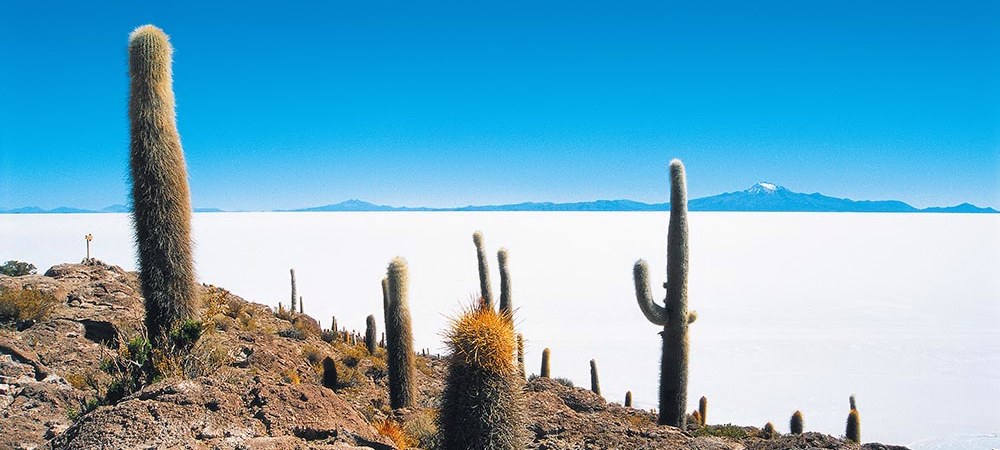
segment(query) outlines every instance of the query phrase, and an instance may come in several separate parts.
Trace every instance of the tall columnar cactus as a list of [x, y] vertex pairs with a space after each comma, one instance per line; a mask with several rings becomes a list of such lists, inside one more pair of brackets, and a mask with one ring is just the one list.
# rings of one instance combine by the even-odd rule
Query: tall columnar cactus
[[803, 433], [803, 425], [804, 427], [803, 416], [801, 411], [796, 410], [791, 417], [790, 422], [790, 430], [792, 434], [798, 435]]
[[473, 233], [473, 241], [475, 245], [477, 254], [478, 266], [480, 282], [482, 307], [493, 308], [493, 297], [490, 283], [488, 261], [486, 252], [484, 246], [484, 239], [480, 230]]
[[297, 311], [297, 302], [296, 304], [298, 298], [297, 294], [297, 290], [294, 267], [290, 271], [291, 295], [291, 312], [294, 313]]
[[525, 369], [524, 346], [523, 334], [517, 333], [517, 359], [519, 370], [519, 374], [522, 380], [525, 379], [526, 373]]
[[515, 338], [510, 315], [503, 311], [497, 312], [490, 308], [474, 307], [455, 320], [445, 339], [450, 351], [447, 361], [448, 369], [441, 401], [438, 423], [444, 450], [516, 450], [524, 448], [524, 410], [521, 395], [523, 379], [518, 376], [518, 368], [514, 365]]
[[374, 315], [368, 315], [366, 321], [366, 325], [365, 344], [368, 352], [373, 355], [375, 354], [377, 345], [377, 341], [376, 320]]
[[707, 398], [704, 396], [702, 396], [699, 401], [699, 412], [701, 421], [700, 425], [705, 426], [707, 423]]
[[387, 360], [388, 364], [390, 400], [392, 409], [407, 407], [413, 404], [415, 400], [414, 377], [414, 357], [411, 321], [408, 305], [408, 269], [405, 260], [397, 256], [388, 266], [387, 275], [387, 300], [386, 321], [388, 356]]
[[131, 192], [133, 205], [132, 216], [138, 250], [141, 287], [146, 309], [145, 323], [149, 340], [155, 348], [170, 347], [168, 336], [182, 322], [194, 316], [197, 295], [192, 254], [191, 223], [192, 210], [184, 156], [176, 126], [174, 94], [172, 88], [172, 49], [167, 35], [157, 27], [145, 25], [134, 30], [129, 37], [129, 64], [130, 86], [129, 96]]
[[601, 392], [598, 371], [596, 360], [592, 359], [590, 363], [591, 391], [600, 396]]
[[654, 324], [663, 326], [659, 395], [659, 409], [658, 424], [669, 425], [684, 429], [686, 422], [688, 359], [688, 326], [694, 319], [695, 315], [689, 315], [687, 303], [688, 247], [688, 232], [686, 182], [683, 164], [677, 159], [670, 162], [671, 194], [671, 210], [668, 229], [667, 270], [667, 282], [663, 284], [667, 292], [663, 308], [654, 302], [650, 288], [647, 263], [641, 259], [634, 265], [634, 279], [636, 294], [640, 309], [648, 320]]
[[625, 397], [624, 407], [632, 407], [632, 395], [631, 391], [627, 391]]
[[539, 377], [544, 378], [550, 378], [550, 348], [544, 348], [542, 355], [542, 361], [541, 366], [540, 373]]
[[323, 374], [322, 375], [322, 385], [330, 389], [336, 389], [338, 382], [338, 376], [335, 363], [333, 359], [328, 356], [322, 361]]
[[500, 272], [500, 283], [501, 287], [499, 307], [500, 311], [505, 311], [509, 314], [513, 315], [513, 309], [511, 293], [511, 286], [510, 275], [508, 265], [509, 256], [506, 248], [500, 248], [497, 254]]
[[851, 409], [846, 424], [846, 438], [852, 442], [860, 444], [861, 440], [860, 417], [857, 409]]

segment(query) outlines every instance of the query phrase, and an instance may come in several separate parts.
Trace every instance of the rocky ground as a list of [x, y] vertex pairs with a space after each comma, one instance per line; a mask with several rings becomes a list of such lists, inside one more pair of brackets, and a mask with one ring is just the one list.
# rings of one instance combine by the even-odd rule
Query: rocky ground
[[[143, 307], [136, 274], [94, 260], [84, 264], [65, 264], [52, 267], [44, 276], [0, 277], [0, 288], [5, 290], [36, 289], [53, 295], [58, 302], [46, 319], [0, 326], [0, 449], [367, 449], [428, 448], [433, 445], [435, 408], [444, 372], [444, 361], [418, 356], [417, 386], [421, 392], [419, 406], [393, 412], [388, 406], [384, 350], [370, 356], [361, 344], [345, 343], [341, 335], [327, 343], [309, 316], [279, 314], [265, 306], [245, 301], [220, 288], [203, 285], [201, 305], [205, 331], [188, 358], [160, 366], [168, 375], [115, 402], [102, 402], [116, 377], [106, 361], [122, 360], [127, 341], [142, 334]], [[524, 395], [528, 417], [525, 433], [528, 449], [701, 449], [902, 449], [873, 443], [860, 446], [817, 432], [763, 439], [754, 427], [715, 426], [685, 431], [655, 424], [654, 414], [611, 403], [585, 389], [568, 387], [549, 379], [537, 379], [525, 384]], [[328, 355], [336, 361], [341, 382], [335, 390], [321, 386], [320, 361]]]

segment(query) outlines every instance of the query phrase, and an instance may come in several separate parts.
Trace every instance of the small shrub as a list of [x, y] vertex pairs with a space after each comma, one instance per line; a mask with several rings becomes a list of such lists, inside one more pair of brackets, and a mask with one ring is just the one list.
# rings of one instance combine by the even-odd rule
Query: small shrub
[[431, 449], [438, 448], [439, 442], [437, 425], [436, 424], [438, 411], [434, 409], [428, 409], [413, 415], [405, 422], [403, 428], [406, 435], [412, 437], [417, 447], [424, 449]]
[[695, 437], [705, 436], [724, 437], [734, 439], [744, 439], [751, 436], [747, 428], [730, 424], [723, 424], [721, 425], [708, 425], [700, 428], [692, 432]]
[[113, 377], [106, 390], [104, 404], [114, 404], [126, 396], [138, 391], [151, 379], [154, 372], [152, 361], [153, 354], [151, 344], [145, 338], [137, 337], [125, 343], [119, 343], [118, 354], [101, 362], [100, 369]]
[[406, 449], [414, 446], [416, 443], [414, 439], [407, 435], [405, 430], [394, 420], [390, 418], [385, 418], [387, 419], [377, 422], [375, 425], [376, 431], [392, 440], [395, 445], [401, 449]]
[[325, 342], [332, 343], [337, 340], [338, 334], [336, 331], [327, 329], [322, 331], [321, 335], [321, 339]]
[[288, 309], [285, 309], [284, 305], [279, 303], [278, 309], [275, 313], [275, 317], [288, 321], [292, 321], [296, 314], [295, 312]]
[[305, 340], [306, 336], [304, 332], [297, 328], [293, 327], [289, 327], [278, 331], [277, 334], [282, 337], [293, 339], [301, 340]]
[[301, 349], [301, 354], [305, 357], [311, 366], [317, 366], [324, 357], [324, 356], [321, 350], [311, 345], [306, 344]]
[[574, 385], [573, 381], [567, 378], [561, 377], [557, 377], [552, 380], [567, 387], [574, 387]]
[[203, 329], [201, 321], [192, 319], [186, 319], [177, 328], [171, 331], [170, 336], [170, 340], [175, 350], [184, 353], [189, 352], [194, 346], [202, 335]]
[[18, 290], [0, 290], [0, 322], [13, 322], [18, 323], [31, 320], [36, 322], [46, 319], [53, 309], [61, 303], [53, 294], [29, 288]]
[[36, 273], [36, 267], [30, 263], [13, 260], [9, 260], [0, 267], [0, 274], [15, 277], [27, 275], [32, 275]]
[[300, 384], [300, 378], [297, 372], [293, 369], [288, 369], [281, 373], [284, 382], [294, 385]]

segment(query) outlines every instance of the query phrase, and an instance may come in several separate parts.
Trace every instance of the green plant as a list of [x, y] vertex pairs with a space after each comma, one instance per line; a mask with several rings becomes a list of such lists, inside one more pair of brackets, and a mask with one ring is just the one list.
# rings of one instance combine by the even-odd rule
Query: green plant
[[480, 282], [482, 307], [489, 308], [493, 308], [493, 297], [490, 283], [488, 261], [486, 252], [484, 246], [484, 239], [480, 230], [473, 233], [473, 241], [476, 248], [479, 274]]
[[601, 392], [596, 360], [592, 359], [590, 362], [591, 388], [591, 391], [600, 396]]
[[632, 407], [632, 395], [631, 391], [627, 391], [625, 397], [624, 406], [627, 407]]
[[663, 308], [653, 301], [649, 282], [648, 267], [644, 260], [637, 261], [634, 267], [634, 279], [636, 295], [640, 309], [648, 320], [654, 324], [663, 326], [661, 364], [659, 385], [659, 410], [658, 423], [685, 429], [686, 418], [688, 359], [688, 326], [696, 316], [689, 315], [687, 303], [688, 243], [687, 198], [684, 165], [676, 159], [670, 163], [671, 193], [671, 210], [668, 229], [667, 282], [663, 284], [667, 292]]
[[375, 354], [377, 346], [377, 341], [376, 320], [374, 315], [369, 315], [366, 319], [366, 331], [364, 340], [366, 348], [371, 355]]
[[15, 277], [27, 275], [32, 275], [36, 273], [36, 267], [30, 263], [13, 260], [9, 260], [2, 265], [0, 265], [0, 274]]
[[698, 409], [700, 417], [700, 425], [704, 427], [707, 423], [707, 398], [704, 396], [702, 396], [699, 401], [699, 409]]
[[134, 30], [129, 37], [129, 68], [130, 82], [129, 111], [131, 142], [130, 159], [132, 214], [139, 259], [139, 276], [146, 308], [145, 324], [150, 342], [155, 348], [167, 349], [169, 333], [185, 320], [194, 317], [197, 297], [192, 256], [191, 225], [191, 203], [183, 152], [176, 126], [171, 68], [172, 49], [166, 33], [151, 25], [144, 25]]
[[846, 425], [846, 437], [849, 441], [860, 444], [861, 440], [860, 417], [857, 409], [852, 409], [849, 414]]
[[112, 380], [106, 389], [104, 403], [109, 404], [116, 403], [126, 396], [138, 391], [156, 375], [152, 362], [153, 350], [149, 341], [142, 337], [137, 337], [126, 342], [119, 342], [117, 355], [101, 360], [100, 369], [112, 376]]
[[387, 337], [390, 402], [393, 409], [410, 406], [415, 401], [414, 374], [414, 355], [412, 339], [412, 327], [408, 304], [408, 269], [405, 260], [397, 256], [389, 265], [387, 271], [387, 293], [388, 307], [386, 311], [386, 323]]
[[179, 326], [170, 332], [170, 342], [174, 349], [186, 353], [192, 349], [202, 335], [203, 327], [200, 321], [192, 319], [187, 319], [181, 322]]
[[509, 258], [508, 252], [506, 248], [500, 248], [497, 254], [500, 272], [500, 298], [499, 309], [513, 315], [513, 307], [511, 293], [511, 282], [508, 264]]
[[445, 338], [450, 353], [447, 360], [447, 370], [438, 423], [442, 439], [442, 449], [449, 450], [524, 449], [524, 413], [521, 397], [521, 381], [513, 359], [516, 344], [510, 315], [502, 311], [498, 313], [491, 308], [482, 308], [474, 306], [454, 320]]
[[790, 421], [790, 430], [792, 434], [798, 435], [803, 433], [803, 416], [801, 412], [797, 410], [792, 414]]
[[325, 357], [322, 361], [322, 385], [330, 389], [336, 389], [338, 386], [338, 377], [336, 365], [333, 359], [329, 357]]
[[54, 308], [62, 302], [51, 293], [32, 288], [26, 289], [0, 289], [0, 323], [5, 322], [19, 323], [29, 321], [40, 321], [46, 319]]
[[544, 348], [542, 355], [542, 360], [540, 372], [539, 377], [544, 378], [550, 378], [550, 348]]

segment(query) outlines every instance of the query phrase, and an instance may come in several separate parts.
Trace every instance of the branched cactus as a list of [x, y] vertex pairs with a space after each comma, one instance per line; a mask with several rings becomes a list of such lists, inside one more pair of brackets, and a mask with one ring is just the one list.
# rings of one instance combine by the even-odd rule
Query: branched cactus
[[846, 438], [850, 441], [859, 444], [861, 443], [861, 438], [860, 417], [857, 409], [852, 409], [849, 414], [846, 425]]
[[539, 378], [550, 378], [550, 348], [544, 348], [542, 355], [542, 359]]
[[508, 265], [509, 257], [508, 252], [506, 248], [499, 249], [497, 254], [500, 272], [500, 280], [501, 288], [499, 308], [501, 311], [505, 311], [509, 314], [513, 315], [513, 309], [511, 293], [511, 283]]
[[322, 362], [322, 367], [323, 371], [322, 378], [323, 387], [324, 386], [330, 389], [336, 389], [338, 382], [338, 376], [336, 366], [334, 360], [327, 355]]
[[686, 182], [683, 164], [675, 159], [670, 163], [671, 193], [671, 210], [668, 229], [667, 270], [667, 282], [663, 284], [667, 292], [663, 308], [653, 301], [646, 261], [638, 260], [634, 267], [634, 279], [636, 294], [640, 309], [648, 320], [654, 324], [663, 326], [659, 394], [659, 410], [658, 423], [684, 429], [686, 420], [688, 361], [688, 326], [696, 316], [689, 314], [687, 305], [688, 259], [688, 232]]
[[411, 321], [408, 305], [408, 270], [406, 262], [401, 257], [397, 257], [388, 265], [386, 289], [387, 294], [386, 327], [387, 332], [389, 387], [391, 408], [395, 409], [411, 406], [415, 400], [414, 375], [414, 357]]
[[486, 252], [484, 246], [484, 241], [481, 231], [476, 231], [473, 235], [473, 239], [476, 249], [480, 282], [482, 306], [486, 308], [493, 308], [493, 297], [490, 283], [488, 261]]
[[627, 407], [632, 407], [632, 395], [631, 391], [627, 391], [625, 397], [625, 401], [624, 406]]
[[803, 417], [801, 411], [796, 410], [793, 414], [790, 420], [790, 430], [792, 434], [799, 435], [803, 433], [803, 424], [804, 426]]
[[699, 424], [704, 427], [707, 423], [707, 398], [704, 396], [702, 396], [699, 401], [699, 411], [701, 423]]
[[291, 312], [294, 313], [297, 311], [297, 298], [298, 300], [296, 281], [294, 267], [290, 271], [291, 296]]
[[592, 359], [590, 363], [591, 391], [596, 394], [600, 396], [601, 392], [598, 371], [596, 360]]
[[374, 355], [376, 351], [377, 343], [376, 319], [374, 315], [368, 315], [366, 321], [366, 326], [365, 343], [367, 350], [369, 354]]
[[523, 379], [518, 376], [518, 369], [514, 364], [515, 339], [510, 315], [505, 312], [497, 312], [490, 308], [474, 307], [455, 320], [446, 336], [446, 343], [450, 350], [445, 386], [442, 393], [438, 423], [442, 439], [441, 448], [445, 450], [518, 450], [524, 448], [525, 440], [524, 410], [521, 395]]
[[141, 288], [146, 308], [145, 324], [149, 340], [154, 347], [164, 349], [170, 347], [169, 336], [180, 324], [194, 316], [197, 295], [192, 255], [191, 222], [192, 209], [184, 157], [176, 124], [172, 83], [172, 48], [165, 32], [151, 25], [144, 25], [134, 30], [129, 37], [129, 64], [130, 86], [129, 96], [131, 192], [133, 205], [132, 217], [138, 251]]
[[524, 351], [524, 342], [523, 335], [519, 333], [517, 336], [517, 360], [519, 369], [519, 373], [522, 380], [526, 378]]

